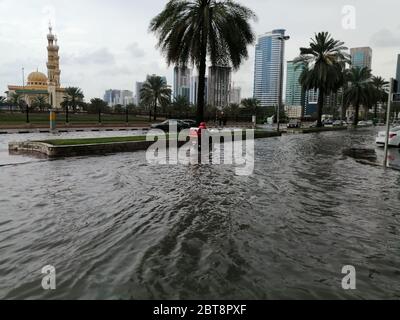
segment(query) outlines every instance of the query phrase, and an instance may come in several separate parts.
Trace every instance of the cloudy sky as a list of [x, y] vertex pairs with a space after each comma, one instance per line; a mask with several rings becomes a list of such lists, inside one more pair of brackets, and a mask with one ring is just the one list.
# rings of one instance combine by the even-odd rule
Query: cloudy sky
[[[0, 0], [0, 96], [6, 89], [8, 84], [22, 84], [21, 66], [28, 72], [38, 69], [46, 73], [46, 36], [49, 19], [53, 22], [55, 32], [59, 39], [62, 75], [61, 80], [63, 86], [78, 86], [82, 88], [87, 98], [102, 97], [105, 90], [110, 88], [134, 90], [135, 82], [143, 80], [147, 74], [167, 75], [168, 82], [172, 84], [172, 68], [168, 68], [160, 52], [155, 48], [156, 38], [148, 32], [149, 21], [165, 6], [166, 0], [79, 0]], [[371, 46], [373, 50], [373, 73], [387, 78], [395, 76], [397, 54], [400, 54], [400, 4], [398, 0], [337, 0], [333, 1], [311, 0], [238, 0], [255, 11], [259, 20], [253, 24], [257, 35], [278, 28], [285, 28], [292, 39], [287, 43], [286, 59], [290, 60], [298, 55], [299, 47], [307, 45], [311, 36], [317, 31], [330, 31], [335, 38], [345, 41], [348, 47]], [[254, 46], [249, 48], [250, 57], [233, 77], [236, 84], [242, 87], [242, 96], [252, 96], [253, 80]], [[344, 6], [354, 6], [356, 21], [348, 20], [343, 11]]]

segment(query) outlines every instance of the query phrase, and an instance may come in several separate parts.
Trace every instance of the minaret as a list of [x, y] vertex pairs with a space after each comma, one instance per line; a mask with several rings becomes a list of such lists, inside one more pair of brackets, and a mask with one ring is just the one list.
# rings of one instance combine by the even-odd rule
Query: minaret
[[47, 64], [48, 74], [49, 85], [58, 88], [60, 87], [60, 76], [61, 72], [59, 66], [59, 57], [58, 53], [59, 51], [59, 47], [57, 43], [57, 38], [52, 32], [52, 27], [50, 23], [49, 28], [49, 34], [47, 35], [48, 43], [47, 49], [48, 51], [48, 60]]

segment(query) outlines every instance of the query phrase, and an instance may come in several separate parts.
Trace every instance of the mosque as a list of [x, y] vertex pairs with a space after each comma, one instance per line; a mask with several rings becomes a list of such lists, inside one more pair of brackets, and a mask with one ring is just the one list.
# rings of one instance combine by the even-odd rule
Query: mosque
[[57, 37], [52, 32], [52, 27], [50, 24], [49, 29], [49, 34], [47, 35], [48, 43], [47, 49], [48, 53], [47, 70], [47, 76], [39, 71], [33, 72], [28, 75], [27, 82], [22, 86], [12, 85], [8, 85], [8, 91], [6, 92], [9, 99], [15, 93], [20, 95], [25, 102], [30, 106], [36, 97], [41, 96], [45, 97], [52, 108], [61, 108], [61, 104], [65, 95], [65, 88], [62, 88], [60, 84], [60, 77], [61, 73], [59, 65], [59, 47], [57, 43]]

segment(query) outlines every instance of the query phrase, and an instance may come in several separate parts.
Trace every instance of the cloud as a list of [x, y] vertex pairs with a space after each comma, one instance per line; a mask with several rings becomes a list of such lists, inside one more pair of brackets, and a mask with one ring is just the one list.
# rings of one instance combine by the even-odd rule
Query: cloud
[[381, 30], [371, 36], [371, 43], [373, 46], [380, 47], [393, 47], [400, 46], [400, 35], [394, 33], [387, 29], [381, 29]]
[[139, 47], [138, 43], [135, 42], [131, 44], [125, 49], [135, 58], [140, 58], [145, 56], [145, 51]]
[[97, 64], [101, 65], [106, 64], [111, 65], [115, 63], [115, 58], [113, 54], [106, 48], [101, 48], [97, 50], [92, 52], [81, 55], [66, 55], [63, 59], [63, 63], [70, 64], [70, 65], [77, 64]]

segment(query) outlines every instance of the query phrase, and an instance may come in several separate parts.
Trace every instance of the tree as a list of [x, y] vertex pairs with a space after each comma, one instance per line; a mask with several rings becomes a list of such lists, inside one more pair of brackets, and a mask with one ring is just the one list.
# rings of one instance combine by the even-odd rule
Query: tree
[[21, 94], [17, 93], [12, 93], [9, 101], [10, 103], [10, 111], [12, 111], [12, 107], [20, 107], [21, 109], [22, 102], [22, 98]]
[[188, 114], [190, 110], [190, 104], [187, 98], [183, 96], [179, 96], [175, 97], [173, 102], [171, 105], [172, 108], [171, 109], [172, 113], [176, 115], [188, 117]]
[[108, 103], [103, 100], [99, 98], [92, 98], [90, 102], [89, 109], [91, 113], [98, 113], [99, 119], [99, 123], [101, 123], [101, 113], [106, 111], [108, 108]]
[[69, 87], [65, 89], [64, 104], [67, 108], [70, 107], [72, 108], [73, 112], [75, 112], [78, 106], [82, 106], [83, 98], [84, 100], [84, 95], [81, 89], [77, 87]]
[[38, 96], [33, 99], [31, 106], [34, 108], [42, 111], [46, 109], [50, 105], [47, 102], [47, 101], [46, 97], [42, 96]]
[[237, 122], [239, 113], [240, 113], [240, 105], [236, 103], [232, 103], [229, 105], [228, 112], [233, 119]]
[[346, 74], [346, 82], [349, 84], [344, 94], [344, 99], [347, 104], [351, 104], [355, 109], [354, 122], [353, 121], [354, 126], [358, 126], [359, 116], [359, 109], [361, 104], [365, 106], [370, 104], [373, 97], [373, 92], [371, 84], [371, 70], [366, 67], [356, 67], [348, 70]]
[[258, 99], [252, 98], [244, 98], [246, 99], [242, 99], [241, 104], [244, 108], [249, 110], [254, 113], [253, 114], [257, 116], [258, 111], [260, 106], [260, 102]]
[[149, 77], [145, 83], [144, 83], [140, 93], [141, 95], [141, 99], [150, 106], [151, 104], [154, 109], [154, 121], [157, 120], [157, 108], [158, 104], [163, 104], [170, 101], [171, 95], [171, 90], [162, 77], [153, 75]]
[[249, 20], [256, 20], [255, 14], [249, 9], [233, 1], [203, 0], [170, 0], [166, 5], [163, 11], [150, 22], [150, 31], [155, 33], [158, 37], [158, 46], [165, 54], [168, 65], [173, 64], [185, 66], [189, 63], [195, 65], [199, 72], [197, 119], [199, 123], [204, 121], [205, 97], [205, 78], [207, 63], [207, 55], [213, 65], [221, 65], [226, 66], [231, 64], [234, 69], [238, 69], [244, 59], [248, 57], [247, 45], [253, 44], [255, 38]]
[[388, 97], [388, 90], [389, 82], [379, 76], [373, 76], [371, 79], [371, 85], [373, 89], [373, 93], [374, 113], [374, 118], [377, 119], [377, 112], [378, 104], [379, 102], [383, 103], [387, 101]]
[[0, 96], [0, 106], [2, 106], [7, 105], [7, 101], [6, 97]]
[[343, 71], [347, 63], [349, 63], [349, 55], [345, 52], [347, 49], [342, 41], [334, 40], [328, 32], [320, 32], [312, 39], [308, 48], [300, 48], [300, 56], [293, 61], [300, 66], [303, 62], [305, 67], [300, 77], [300, 83], [305, 91], [313, 89], [318, 91], [317, 126], [322, 128], [322, 118], [324, 99], [327, 94], [337, 92], [344, 82]]

